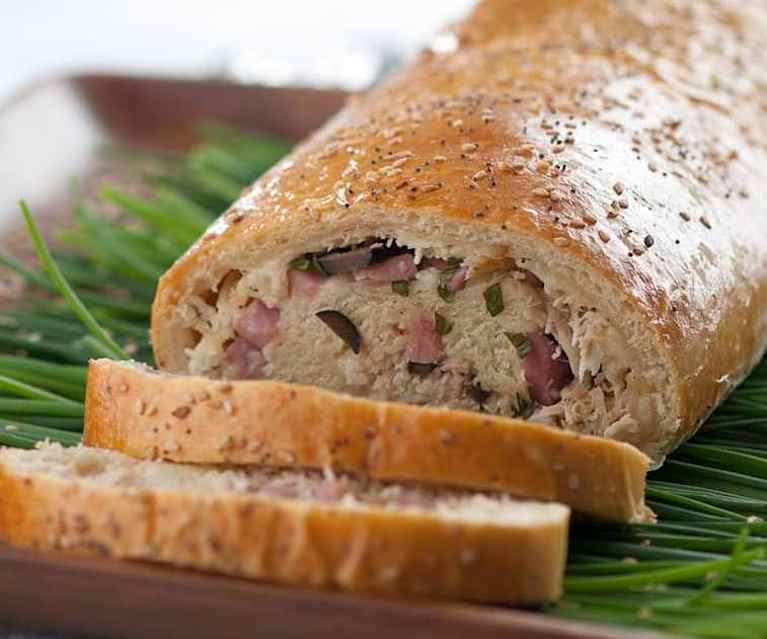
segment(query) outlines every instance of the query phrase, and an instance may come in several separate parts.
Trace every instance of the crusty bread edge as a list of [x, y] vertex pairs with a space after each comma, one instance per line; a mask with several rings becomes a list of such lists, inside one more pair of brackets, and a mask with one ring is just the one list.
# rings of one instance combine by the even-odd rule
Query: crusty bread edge
[[438, 409], [391, 402], [376, 402], [314, 387], [270, 381], [220, 382], [201, 377], [160, 374], [138, 364], [101, 359], [90, 361], [85, 407], [85, 444], [115, 450], [133, 457], [191, 463], [258, 464], [281, 467], [331, 468], [383, 480], [414, 481], [510, 492], [520, 497], [557, 501], [602, 519], [634, 522], [652, 520], [652, 514], [643, 503], [648, 459], [631, 445], [605, 439], [578, 435], [525, 421], [501, 418], [473, 412]]
[[532, 605], [556, 600], [561, 594], [567, 543], [568, 509], [534, 524], [490, 524], [446, 519], [433, 514], [371, 507], [353, 508], [232, 494], [213, 495], [106, 487], [52, 475], [17, 473], [4, 462], [0, 454], [0, 538], [14, 545], [155, 562], [280, 583], [404, 595], [444, 597], [522, 605]]

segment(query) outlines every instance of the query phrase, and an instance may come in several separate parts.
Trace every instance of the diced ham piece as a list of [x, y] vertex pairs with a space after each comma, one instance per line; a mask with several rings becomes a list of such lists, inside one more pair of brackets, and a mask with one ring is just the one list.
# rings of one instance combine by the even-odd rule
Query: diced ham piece
[[466, 281], [467, 270], [468, 271], [467, 267], [461, 266], [456, 271], [452, 276], [448, 284], [448, 287], [451, 293], [454, 293], [464, 288]]
[[442, 354], [442, 347], [441, 338], [436, 329], [433, 313], [421, 312], [411, 320], [408, 332], [408, 357], [410, 362], [426, 364], [436, 362]]
[[320, 273], [313, 271], [302, 271], [291, 269], [288, 274], [291, 296], [307, 298], [311, 299], [315, 296], [321, 284], [327, 278]]
[[260, 299], [254, 298], [244, 310], [235, 322], [235, 330], [238, 335], [254, 346], [262, 348], [273, 338], [277, 331], [277, 325], [280, 314], [280, 309], [267, 307]]
[[403, 280], [409, 280], [416, 276], [417, 269], [412, 255], [408, 254], [402, 254], [390, 258], [384, 261], [358, 270], [357, 274], [360, 279], [367, 279], [374, 282], [387, 283]]
[[239, 379], [255, 379], [263, 376], [262, 367], [267, 362], [260, 350], [241, 338], [237, 338], [224, 350], [224, 358], [234, 369], [235, 376]]
[[559, 347], [556, 341], [548, 335], [539, 332], [528, 334], [530, 350], [523, 360], [522, 365], [532, 398], [541, 404], [546, 406], [554, 404], [560, 400], [561, 392], [573, 379], [573, 374], [566, 356], [563, 352], [555, 359], [551, 359]]

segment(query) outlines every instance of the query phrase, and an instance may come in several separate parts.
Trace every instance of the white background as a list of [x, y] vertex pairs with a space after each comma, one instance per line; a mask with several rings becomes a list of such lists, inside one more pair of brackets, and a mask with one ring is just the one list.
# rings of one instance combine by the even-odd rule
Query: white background
[[[338, 49], [393, 50], [405, 55], [425, 42], [443, 24], [463, 15], [472, 3], [468, 0], [162, 0], [0, 0], [0, 102], [30, 82], [58, 74], [82, 70], [126, 71], [188, 75], [214, 75], [243, 61], [288, 60], [299, 66], [322, 59], [337, 60]], [[343, 71], [338, 64], [325, 60], [323, 74]]]

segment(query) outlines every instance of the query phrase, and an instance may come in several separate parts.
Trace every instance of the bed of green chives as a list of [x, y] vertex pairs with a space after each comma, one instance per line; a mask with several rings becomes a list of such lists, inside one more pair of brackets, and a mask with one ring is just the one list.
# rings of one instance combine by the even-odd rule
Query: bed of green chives
[[[120, 221], [108, 221], [96, 207], [77, 204], [73, 225], [60, 235], [64, 249], [51, 256], [24, 204], [22, 209], [41, 264], [35, 270], [6, 255], [0, 255], [0, 263], [22, 274], [41, 294], [0, 312], [0, 444], [30, 448], [45, 438], [73, 446], [79, 442], [82, 425], [86, 362], [92, 356], [127, 357], [153, 363], [147, 333], [150, 309], [156, 279], [238, 194], [240, 190], [288, 151], [280, 141], [251, 137], [219, 126], [206, 129], [204, 143], [183, 160], [167, 164], [161, 176], [152, 179], [153, 198], [139, 198], [106, 185], [101, 192], [101, 202], [122, 211]], [[658, 525], [575, 524], [571, 535], [565, 599], [544, 612], [561, 617], [663, 631], [681, 635], [717, 638], [767, 638], [767, 524], [761, 519], [767, 515], [767, 362], [763, 362], [688, 444], [683, 445], [649, 481], [648, 502], [659, 515]]]

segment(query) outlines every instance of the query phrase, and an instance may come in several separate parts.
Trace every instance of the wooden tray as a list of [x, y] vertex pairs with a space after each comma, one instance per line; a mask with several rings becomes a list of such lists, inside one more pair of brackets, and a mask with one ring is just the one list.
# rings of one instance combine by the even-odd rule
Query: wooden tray
[[[295, 637], [368, 639], [438, 637], [442, 639], [526, 638], [539, 639], [645, 637], [651, 636], [560, 621], [534, 613], [489, 606], [392, 600], [331, 592], [284, 588], [247, 581], [147, 565], [16, 550], [0, 545], [0, 624], [78, 635], [167, 639], [197, 637], [224, 639], [246, 636], [291, 638]], [[340, 107], [346, 97], [342, 92], [245, 86], [223, 82], [84, 75], [41, 84], [20, 95], [0, 112], [0, 228], [8, 229], [18, 224], [17, 200], [24, 196], [38, 213], [52, 220], [66, 208], [70, 178], [83, 178], [97, 170], [98, 150], [111, 141], [160, 152], [184, 151], [196, 141], [195, 131], [202, 120], [218, 120], [251, 130], [298, 140], [320, 125]]]

